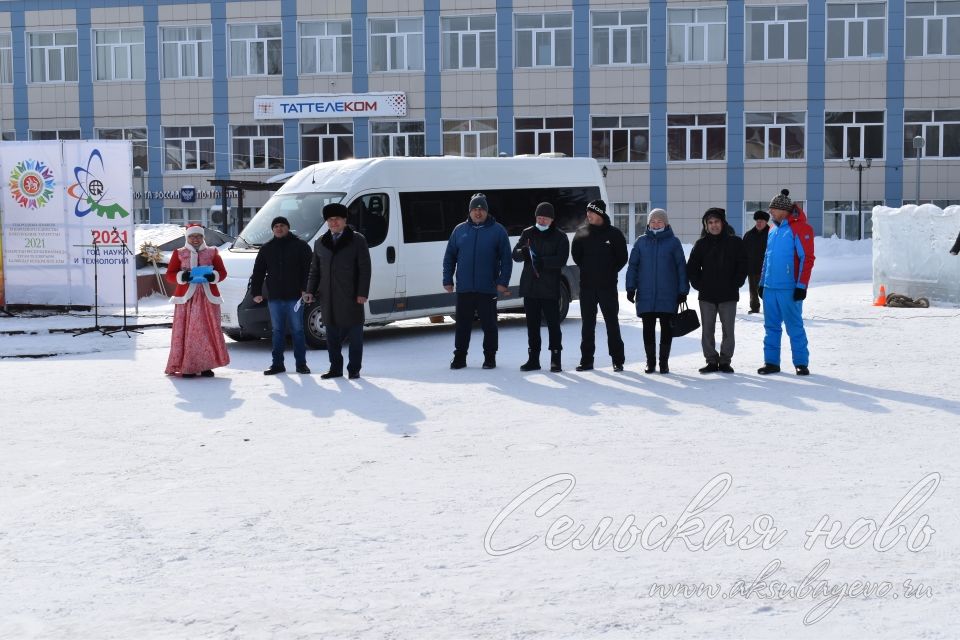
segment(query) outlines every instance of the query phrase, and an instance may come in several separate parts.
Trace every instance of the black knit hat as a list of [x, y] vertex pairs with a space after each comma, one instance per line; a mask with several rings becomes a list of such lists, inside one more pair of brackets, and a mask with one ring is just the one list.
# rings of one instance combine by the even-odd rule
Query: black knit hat
[[339, 203], [330, 203], [325, 205], [322, 212], [324, 220], [327, 220], [332, 217], [349, 218], [349, 213], [347, 207]]
[[601, 199], [597, 199], [588, 203], [587, 209], [592, 211], [600, 215], [606, 214], [606, 203]]
[[540, 216], [547, 217], [551, 219], [555, 218], [554, 208], [552, 204], [548, 202], [542, 202], [537, 205], [535, 212], [535, 217]]
[[285, 224], [289, 229], [290, 224], [287, 218], [283, 216], [276, 216], [272, 221], [271, 225], [271, 229], [278, 224]]
[[481, 193], [477, 193], [472, 196], [469, 205], [468, 209], [471, 210], [478, 208], [482, 209], [485, 211], [489, 211], [487, 200], [485, 195]]
[[780, 193], [772, 199], [768, 208], [781, 210], [789, 212], [793, 210], [793, 203], [789, 196], [789, 191], [786, 189], [782, 189]]
[[756, 210], [753, 216], [754, 221], [760, 220], [769, 221], [770, 217], [769, 213], [765, 211], [761, 210]]

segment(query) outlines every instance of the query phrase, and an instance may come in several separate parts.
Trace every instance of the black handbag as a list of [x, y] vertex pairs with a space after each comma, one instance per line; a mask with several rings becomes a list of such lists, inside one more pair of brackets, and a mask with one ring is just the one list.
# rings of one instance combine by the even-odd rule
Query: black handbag
[[671, 331], [673, 337], [680, 337], [689, 334], [701, 326], [696, 310], [688, 308], [686, 302], [680, 304], [677, 312], [670, 323]]

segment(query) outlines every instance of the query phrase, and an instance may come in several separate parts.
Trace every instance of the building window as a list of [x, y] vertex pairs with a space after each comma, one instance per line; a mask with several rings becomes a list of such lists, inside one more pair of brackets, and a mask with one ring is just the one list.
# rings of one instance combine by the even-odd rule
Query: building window
[[750, 62], [772, 61], [805, 60], [807, 56], [807, 7], [803, 5], [780, 5], [776, 6], [746, 6], [746, 60]]
[[104, 140], [128, 140], [132, 142], [133, 160], [133, 167], [139, 166], [146, 173], [149, 168], [147, 128], [103, 128], [96, 130], [97, 138]]
[[77, 34], [74, 30], [61, 32], [37, 32], [28, 34], [30, 60], [29, 67], [30, 83], [73, 82], [78, 81], [78, 57]]
[[122, 29], [98, 30], [94, 32], [96, 64], [95, 72], [97, 81], [129, 80], [143, 80], [145, 67], [144, 60], [144, 32], [142, 28]]
[[702, 9], [668, 9], [668, 63], [689, 63], [722, 62], [726, 61], [726, 8], [704, 8]]
[[281, 28], [279, 24], [229, 24], [230, 52], [230, 72], [233, 77], [277, 75], [282, 74], [282, 49]]
[[936, 0], [938, 1], [906, 2], [906, 27], [905, 42], [907, 57], [931, 56], [953, 56], [960, 55], [960, 3], [956, 0]]
[[596, 11], [591, 13], [592, 34], [592, 65], [639, 65], [648, 63], [648, 12], [644, 10], [629, 10], [625, 11]]
[[232, 170], [261, 169], [283, 169], [284, 165], [283, 148], [283, 125], [277, 124], [269, 125], [239, 125], [233, 127], [232, 136]]
[[160, 27], [162, 53], [162, 77], [166, 79], [189, 78], [212, 78], [212, 39], [210, 26], [195, 26], [193, 27]]
[[563, 13], [529, 14], [517, 14], [515, 18], [516, 66], [521, 68], [538, 67], [572, 67], [572, 14], [568, 12]]
[[517, 118], [515, 122], [515, 153], [518, 155], [550, 153], [562, 153], [568, 156], [573, 156], [573, 117], [549, 117], [547, 118]]
[[353, 122], [337, 122], [335, 123], [301, 123], [301, 166], [306, 166], [317, 163], [354, 158]]
[[630, 243], [646, 228], [646, 220], [650, 203], [644, 202], [638, 202], [636, 203], [613, 203], [613, 207], [611, 219], [612, 225], [620, 230]]
[[841, 239], [850, 240], [872, 238], [872, 211], [875, 206], [881, 206], [885, 203], [881, 199], [872, 201], [863, 201], [859, 207], [857, 201], [824, 201], [823, 226], [823, 237], [829, 237], [836, 236]]
[[9, 33], [0, 33], [0, 84], [12, 84], [13, 80], [13, 66], [12, 43], [12, 35]]
[[81, 140], [80, 130], [29, 130], [29, 136], [30, 140]]
[[496, 157], [498, 149], [497, 142], [497, 119], [450, 119], [442, 121], [443, 139], [443, 155], [474, 157]]
[[15, 131], [3, 131], [0, 137], [3, 141], [16, 141], [16, 135]]
[[442, 58], [442, 68], [446, 70], [465, 69], [492, 69], [496, 67], [496, 48], [495, 15], [485, 16], [458, 16], [441, 18]]
[[349, 20], [335, 21], [308, 22], [300, 24], [300, 73], [305, 74], [332, 73], [352, 73], [352, 45], [351, 24]]
[[745, 160], [798, 160], [805, 158], [805, 112], [763, 112], [763, 113], [745, 113]]
[[187, 223], [196, 223], [206, 227], [210, 227], [210, 221], [209, 208], [164, 208], [164, 222], [186, 227]]
[[164, 147], [164, 171], [174, 171], [215, 170], [214, 126], [174, 126], [172, 127], [163, 127]]
[[592, 157], [602, 162], [624, 163], [631, 162], [649, 162], [649, 116], [598, 116], [592, 118], [592, 127], [591, 148]]
[[668, 161], [725, 161], [726, 138], [725, 114], [667, 115]]
[[825, 159], [844, 160], [848, 158], [883, 158], [884, 146], [884, 111], [862, 111], [860, 112], [825, 112], [824, 139]]
[[372, 135], [372, 157], [398, 156], [421, 157], [425, 155], [424, 121], [375, 121], [370, 123]]
[[913, 147], [912, 139], [921, 135], [924, 139], [924, 146], [921, 151], [922, 157], [933, 158], [955, 158], [960, 157], [960, 109], [949, 110], [909, 110], [905, 112], [904, 141], [904, 158], [916, 157], [916, 151]]
[[370, 72], [424, 70], [424, 47], [423, 22], [422, 18], [398, 18], [394, 19], [370, 19]]
[[883, 57], [885, 53], [885, 3], [881, 2], [872, 3], [827, 4], [827, 59], [858, 59]]

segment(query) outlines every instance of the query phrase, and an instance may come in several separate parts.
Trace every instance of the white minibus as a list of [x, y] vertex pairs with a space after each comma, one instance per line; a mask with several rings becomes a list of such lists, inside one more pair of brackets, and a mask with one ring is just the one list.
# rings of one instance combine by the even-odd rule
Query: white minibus
[[[271, 328], [266, 303], [254, 303], [249, 292], [249, 282], [258, 248], [272, 237], [271, 219], [282, 215], [290, 221], [291, 232], [312, 245], [326, 231], [321, 210], [326, 203], [339, 202], [349, 207], [349, 223], [366, 237], [371, 251], [372, 279], [366, 314], [367, 325], [381, 325], [403, 319], [453, 314], [456, 296], [442, 290], [442, 258], [453, 227], [467, 219], [470, 196], [480, 191], [487, 196], [490, 214], [509, 231], [512, 247], [522, 230], [534, 223], [534, 211], [538, 202], [549, 201], [556, 210], [555, 224], [569, 235], [584, 221], [587, 202], [607, 196], [600, 170], [595, 159], [560, 157], [511, 157], [489, 158], [438, 157], [424, 158], [387, 157], [327, 162], [306, 167], [288, 179], [248, 223], [232, 247], [222, 255], [229, 275], [219, 286], [223, 298], [222, 329], [235, 340], [269, 337]], [[307, 341], [313, 347], [323, 346], [324, 333], [319, 304], [307, 306], [305, 322]], [[579, 273], [571, 259], [563, 273], [564, 289], [560, 312], [565, 318], [570, 300], [578, 297]], [[501, 296], [498, 309], [523, 311], [517, 288], [522, 265], [514, 263], [510, 296]]]

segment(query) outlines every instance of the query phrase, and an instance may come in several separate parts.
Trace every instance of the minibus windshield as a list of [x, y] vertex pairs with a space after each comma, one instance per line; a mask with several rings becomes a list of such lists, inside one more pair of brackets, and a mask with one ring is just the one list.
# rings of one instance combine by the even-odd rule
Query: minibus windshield
[[290, 231], [302, 240], [310, 241], [323, 224], [322, 208], [327, 204], [342, 201], [346, 194], [341, 192], [320, 192], [304, 194], [274, 194], [244, 228], [237, 239], [234, 248], [241, 249], [258, 248], [273, 237], [271, 225], [273, 219], [279, 216], [285, 217], [290, 222]]

